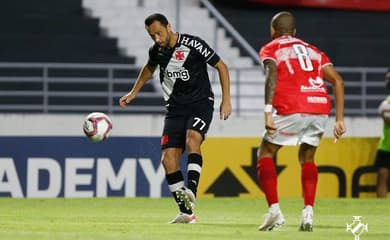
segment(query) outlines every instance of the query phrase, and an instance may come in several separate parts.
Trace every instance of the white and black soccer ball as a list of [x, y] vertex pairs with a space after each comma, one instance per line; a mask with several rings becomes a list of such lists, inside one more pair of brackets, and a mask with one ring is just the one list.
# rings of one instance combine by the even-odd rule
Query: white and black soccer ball
[[111, 119], [105, 114], [101, 112], [91, 112], [85, 119], [83, 125], [83, 130], [88, 139], [93, 142], [100, 142], [106, 140], [110, 135], [113, 127]]

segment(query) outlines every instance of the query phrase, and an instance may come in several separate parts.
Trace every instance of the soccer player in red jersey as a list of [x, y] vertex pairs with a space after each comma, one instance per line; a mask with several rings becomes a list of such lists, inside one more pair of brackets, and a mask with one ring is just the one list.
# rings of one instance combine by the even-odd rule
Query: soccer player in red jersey
[[277, 174], [274, 162], [275, 155], [282, 146], [300, 144], [298, 156], [301, 167], [301, 180], [304, 202], [300, 231], [312, 231], [313, 225], [313, 212], [318, 174], [314, 159], [315, 153], [324, 131], [327, 120], [331, 110], [331, 103], [327, 88], [324, 81], [329, 82], [333, 86], [336, 112], [335, 119], [336, 120], [333, 133], [336, 141], [340, 138], [345, 131], [344, 118], [344, 86], [342, 77], [336, 72], [326, 54], [315, 47], [296, 37], [295, 17], [290, 12], [279, 12], [271, 19], [271, 31], [272, 41], [262, 46], [259, 54], [266, 72], [265, 95], [265, 133], [259, 151], [257, 167], [259, 184], [266, 197], [269, 208], [267, 216], [263, 224], [259, 226], [259, 231], [268, 231], [283, 224], [285, 220], [280, 208], [277, 190]]

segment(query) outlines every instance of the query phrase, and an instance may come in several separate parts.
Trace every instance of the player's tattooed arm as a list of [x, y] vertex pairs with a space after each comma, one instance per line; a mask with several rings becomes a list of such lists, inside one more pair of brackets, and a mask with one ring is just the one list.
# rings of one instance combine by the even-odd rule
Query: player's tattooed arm
[[[266, 107], [270, 106], [272, 110], [272, 104], [276, 85], [277, 79], [276, 63], [273, 61], [268, 59], [264, 61], [264, 65], [266, 73], [265, 92], [265, 103]], [[276, 132], [277, 128], [275, 125], [273, 118], [272, 113], [269, 109], [264, 109], [265, 124], [265, 128], [268, 135], [272, 137]]]
[[266, 74], [265, 89], [265, 104], [269, 104], [272, 105], [272, 103], [274, 95], [277, 79], [277, 71], [276, 69], [277, 67], [275, 62], [269, 59], [266, 59], [264, 62], [264, 66]]

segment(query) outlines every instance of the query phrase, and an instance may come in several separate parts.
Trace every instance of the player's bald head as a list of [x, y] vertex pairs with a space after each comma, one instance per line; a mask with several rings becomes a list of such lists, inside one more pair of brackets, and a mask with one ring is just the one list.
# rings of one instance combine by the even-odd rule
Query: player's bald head
[[273, 38], [275, 38], [284, 35], [288, 35], [295, 36], [296, 30], [295, 19], [292, 13], [288, 12], [280, 12], [276, 14], [272, 17], [271, 24], [271, 34]]

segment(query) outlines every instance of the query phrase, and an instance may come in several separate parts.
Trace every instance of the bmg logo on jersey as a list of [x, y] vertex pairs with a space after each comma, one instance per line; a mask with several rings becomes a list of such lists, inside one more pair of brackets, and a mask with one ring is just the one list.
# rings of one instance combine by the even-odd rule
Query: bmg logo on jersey
[[184, 81], [188, 81], [190, 78], [190, 77], [189, 73], [187, 69], [181, 69], [177, 71], [171, 71], [167, 70], [166, 72], [166, 76], [169, 78], [179, 79], [177, 78], [179, 78]]

